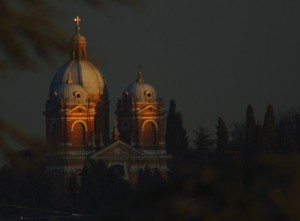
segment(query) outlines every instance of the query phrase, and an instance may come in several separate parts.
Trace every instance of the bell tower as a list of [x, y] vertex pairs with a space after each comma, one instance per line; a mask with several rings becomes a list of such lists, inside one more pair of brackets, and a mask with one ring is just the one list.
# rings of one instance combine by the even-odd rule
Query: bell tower
[[87, 58], [87, 43], [85, 37], [80, 34], [80, 18], [77, 16], [74, 20], [76, 24], [75, 28], [76, 32], [71, 41], [71, 48], [69, 61], [62, 65], [55, 74], [52, 80], [44, 114], [46, 118], [46, 128], [47, 142], [53, 150], [47, 168], [50, 171], [56, 171], [56, 174], [61, 173], [64, 181], [72, 174], [79, 176], [86, 161], [87, 155], [97, 150], [97, 148], [109, 142], [109, 107], [108, 92], [105, 80], [102, 74]]
[[122, 99], [119, 99], [116, 111], [120, 141], [121, 140], [131, 145], [148, 154], [153, 154], [158, 155], [166, 152], [164, 139], [165, 137], [165, 108], [162, 99], [157, 99], [155, 89], [149, 84], [144, 81], [142, 74], [141, 67], [139, 66], [138, 76], [136, 80], [124, 90]]

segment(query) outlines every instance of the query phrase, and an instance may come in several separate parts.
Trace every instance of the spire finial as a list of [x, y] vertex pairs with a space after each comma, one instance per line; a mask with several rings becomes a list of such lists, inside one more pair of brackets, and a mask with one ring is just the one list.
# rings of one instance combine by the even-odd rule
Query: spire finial
[[75, 17], [77, 18], [74, 18], [75, 23], [76, 21], [76, 25], [75, 29], [77, 34], [79, 33], [80, 29], [80, 24], [81, 20], [79, 16]]
[[67, 81], [65, 82], [69, 83], [73, 83], [73, 80], [71, 78], [71, 73], [69, 72], [67, 76]]
[[113, 133], [113, 137], [114, 141], [115, 141], [119, 140], [119, 136], [120, 134], [118, 128], [118, 121], [116, 116], [115, 115], [115, 119], [114, 122], [115, 120], [114, 124], [115, 124]]
[[119, 135], [120, 135], [119, 131], [117, 127], [114, 127], [113, 136], [114, 141], [120, 140], [119, 139]]
[[136, 81], [139, 82], [144, 82], [142, 75], [141, 64], [139, 64], [138, 69], [138, 77]]

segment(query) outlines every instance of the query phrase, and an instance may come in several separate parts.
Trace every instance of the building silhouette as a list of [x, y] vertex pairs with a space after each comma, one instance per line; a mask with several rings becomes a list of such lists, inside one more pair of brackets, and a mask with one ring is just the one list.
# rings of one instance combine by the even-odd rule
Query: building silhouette
[[47, 156], [47, 172], [56, 182], [57, 188], [64, 188], [70, 177], [74, 175], [80, 178], [83, 167], [91, 160], [102, 160], [109, 167], [114, 167], [120, 176], [129, 181], [133, 187], [137, 181], [139, 170], [147, 166], [153, 170], [158, 168], [164, 178], [168, 174], [167, 160], [171, 157], [165, 151], [165, 110], [163, 101], [158, 98], [154, 88], [143, 80], [141, 68], [139, 67], [137, 79], [124, 90], [121, 98], [117, 103], [117, 108], [115, 112], [117, 121], [116, 126], [113, 131], [113, 139], [110, 138], [109, 119], [109, 107], [108, 90], [103, 75], [87, 58], [87, 43], [85, 37], [80, 34], [80, 18], [76, 17], [76, 34], [72, 37], [69, 61], [62, 65], [54, 75], [52, 80], [44, 114], [46, 119], [46, 128], [47, 142], [51, 149]]

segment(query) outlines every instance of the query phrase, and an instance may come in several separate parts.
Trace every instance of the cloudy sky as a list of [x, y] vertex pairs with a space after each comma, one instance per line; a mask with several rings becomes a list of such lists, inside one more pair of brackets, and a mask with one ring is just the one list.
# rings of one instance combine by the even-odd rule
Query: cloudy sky
[[[138, 65], [141, 63], [145, 81], [152, 84], [167, 106], [171, 97], [177, 101], [177, 109], [184, 115], [184, 125], [192, 138], [192, 131], [200, 125], [208, 128], [214, 134], [217, 117], [221, 116], [230, 128], [231, 123], [244, 121], [247, 104], [253, 105], [257, 120], [261, 123], [267, 105], [272, 104], [276, 112], [284, 111], [291, 107], [300, 107], [300, 89], [299, 85], [300, 75], [300, 12], [300, 2], [293, 0], [284, 1], [242, 0], [150, 0], [142, 7], [138, 8], [110, 5], [101, 10], [94, 10], [76, 1], [71, 1], [55, 7], [56, 11], [53, 16], [71, 37], [75, 32], [73, 18], [78, 15], [82, 18], [81, 32], [88, 40], [88, 57], [101, 70], [107, 81], [111, 103], [111, 119], [113, 123], [113, 112], [124, 88], [136, 79]], [[16, 71], [1, 79], [0, 86], [2, 105], [0, 116], [30, 135], [45, 138], [45, 121], [43, 113], [52, 77], [58, 68], [68, 60], [68, 52], [57, 55], [53, 65], [41, 68], [37, 71]]]

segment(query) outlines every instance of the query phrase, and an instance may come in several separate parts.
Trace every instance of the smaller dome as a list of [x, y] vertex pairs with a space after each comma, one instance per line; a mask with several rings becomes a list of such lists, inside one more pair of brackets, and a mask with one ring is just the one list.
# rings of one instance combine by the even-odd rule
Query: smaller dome
[[133, 101], [140, 102], [149, 103], [156, 102], [156, 92], [153, 86], [147, 83], [145, 83], [142, 77], [142, 73], [143, 72], [139, 71], [137, 80], [126, 88], [123, 93], [123, 99], [130, 101], [135, 100]]
[[56, 100], [63, 101], [72, 102], [76, 103], [87, 102], [87, 93], [85, 89], [81, 86], [79, 84], [75, 84], [71, 82], [67, 82], [62, 84], [61, 85], [61, 86], [54, 90], [50, 96], [54, 98]]

